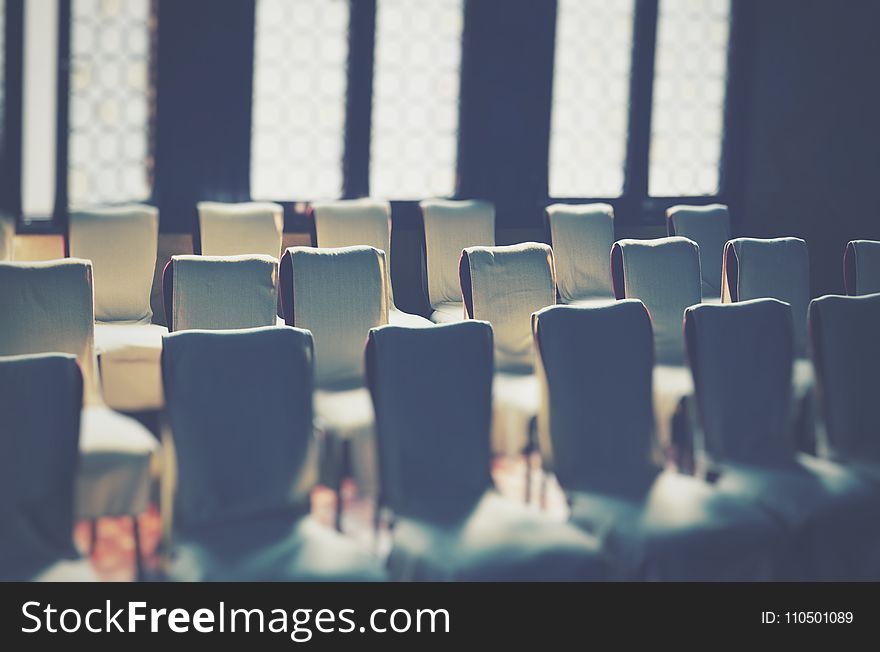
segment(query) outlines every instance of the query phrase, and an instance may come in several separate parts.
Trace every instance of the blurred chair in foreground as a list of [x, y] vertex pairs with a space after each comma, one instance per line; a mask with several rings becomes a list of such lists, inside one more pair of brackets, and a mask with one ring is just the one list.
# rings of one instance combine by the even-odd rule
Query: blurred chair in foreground
[[280, 325], [256, 329], [229, 331], [188, 331], [167, 335], [163, 351], [163, 372], [170, 425], [173, 432], [177, 461], [177, 490], [174, 513], [173, 556], [170, 571], [172, 579], [207, 581], [255, 581], [382, 580], [380, 565], [354, 543], [309, 517], [309, 493], [316, 479], [315, 445], [312, 423], [312, 339], [310, 333]]
[[846, 293], [852, 296], [876, 293], [880, 292], [880, 241], [860, 240], [854, 240], [847, 244], [844, 256], [844, 276]]
[[795, 347], [790, 306], [772, 298], [727, 305], [700, 305], [688, 309], [685, 316], [686, 337], [702, 431], [701, 463], [716, 479], [717, 488], [751, 500], [782, 522], [791, 534], [783, 576], [787, 579], [832, 580], [880, 579], [880, 494], [842, 465], [797, 452], [789, 428], [792, 364]]
[[607, 567], [594, 538], [523, 505], [499, 496], [490, 475], [490, 439], [493, 331], [486, 322], [469, 321], [426, 328], [385, 327], [371, 330], [366, 355], [369, 383], [376, 409], [383, 504], [393, 512], [392, 546], [388, 566], [393, 579], [432, 580], [574, 580], [606, 579]]

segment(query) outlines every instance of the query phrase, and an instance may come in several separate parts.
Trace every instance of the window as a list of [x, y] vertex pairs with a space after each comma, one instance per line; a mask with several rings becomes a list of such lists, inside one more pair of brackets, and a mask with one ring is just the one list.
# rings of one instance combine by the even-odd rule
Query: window
[[152, 184], [151, 120], [154, 90], [151, 78], [152, 41], [155, 22], [152, 0], [73, 0], [71, 10], [68, 200], [71, 206], [144, 200], [150, 197]]
[[553, 87], [553, 101], [551, 125], [549, 190], [552, 197], [617, 197], [623, 191], [629, 103], [629, 92], [634, 15], [634, 0], [558, 0]]
[[436, 196], [450, 196], [455, 192], [463, 5], [462, 0], [377, 0], [370, 169], [370, 190], [372, 195], [395, 199], [413, 199]]
[[313, 199], [339, 197], [342, 187], [342, 165], [344, 142], [348, 47], [349, 5], [348, 0], [257, 0], [252, 126], [251, 179], [251, 195], [259, 199]]
[[727, 69], [730, 0], [660, 0], [657, 32], [650, 155], [649, 194], [657, 197], [713, 195], [718, 193]]
[[5, 0], [0, 0], [0, 152], [4, 149], [3, 145], [5, 138], [5, 49], [6, 45], [5, 40]]

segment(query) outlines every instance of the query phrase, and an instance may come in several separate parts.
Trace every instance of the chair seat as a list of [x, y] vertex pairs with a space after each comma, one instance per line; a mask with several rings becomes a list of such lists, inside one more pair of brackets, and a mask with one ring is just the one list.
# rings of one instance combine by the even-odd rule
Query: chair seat
[[681, 407], [683, 402], [693, 396], [694, 390], [693, 380], [690, 368], [685, 366], [661, 365], [655, 365], [653, 372], [653, 387], [654, 409], [656, 417], [657, 440], [662, 448], [666, 449], [673, 444], [673, 420], [676, 413]]
[[29, 581], [44, 582], [95, 582], [99, 581], [89, 560], [84, 558], [74, 560], [64, 560], [58, 561], [29, 579]]
[[667, 470], [636, 485], [631, 492], [575, 492], [570, 495], [572, 521], [599, 539], [603, 550], [613, 557], [618, 578], [625, 580], [717, 581], [748, 581], [773, 579], [774, 563], [783, 538], [783, 532], [769, 515], [749, 504], [717, 491], [705, 482]]
[[434, 323], [453, 323], [463, 321], [465, 318], [463, 302], [443, 302], [435, 305], [432, 313], [430, 319]]
[[594, 538], [565, 523], [558, 522], [521, 504], [506, 499], [490, 489], [467, 516], [452, 523], [437, 524], [406, 517], [396, 517], [392, 536], [392, 550], [387, 564], [393, 579], [424, 581], [502, 581], [506, 580], [539, 581], [603, 580], [608, 576], [607, 565]]
[[159, 443], [145, 427], [135, 420], [113, 411], [104, 406], [88, 406], [83, 409], [81, 418], [80, 461], [77, 477], [76, 506], [75, 512], [78, 519], [92, 519], [107, 516], [138, 515], [146, 510], [150, 493], [150, 468], [153, 455], [159, 450]]
[[841, 580], [880, 579], [880, 497], [875, 488], [844, 466], [801, 453], [791, 463], [774, 466], [749, 466], [728, 464], [721, 467], [721, 475], [717, 483], [717, 489], [750, 499], [782, 522], [795, 539], [788, 571], [800, 579]]
[[521, 454], [530, 441], [530, 435], [539, 410], [541, 397], [538, 377], [532, 373], [521, 373], [499, 372], [494, 375], [493, 388], [492, 449], [494, 454], [511, 456]]
[[130, 412], [161, 409], [164, 404], [161, 377], [161, 365], [162, 337], [169, 332], [165, 327], [153, 324], [135, 323], [97, 323], [95, 327], [95, 344], [100, 363], [103, 397], [108, 406], [114, 409]]
[[375, 419], [373, 406], [369, 390], [361, 385], [316, 389], [314, 393], [314, 408], [316, 424], [327, 439], [322, 449], [321, 472], [320, 483], [335, 487], [342, 464], [340, 442], [348, 442], [351, 471], [361, 493], [369, 495], [375, 493], [378, 483], [375, 444]]
[[196, 533], [178, 533], [174, 559], [169, 573], [172, 579], [180, 581], [382, 581], [386, 577], [377, 561], [353, 541], [322, 525], [311, 518], [284, 514], [240, 521], [204, 529]]
[[388, 323], [393, 325], [407, 327], [422, 327], [431, 326], [433, 322], [419, 315], [404, 312], [396, 308], [389, 309]]

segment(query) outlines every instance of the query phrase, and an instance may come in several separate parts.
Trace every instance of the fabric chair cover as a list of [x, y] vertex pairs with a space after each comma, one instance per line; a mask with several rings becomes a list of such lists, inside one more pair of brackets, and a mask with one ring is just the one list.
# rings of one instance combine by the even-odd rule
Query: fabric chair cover
[[791, 308], [775, 299], [759, 299], [732, 305], [702, 305], [689, 308], [685, 316], [686, 337], [703, 434], [703, 454], [720, 474], [716, 485], [722, 490], [751, 500], [774, 515], [791, 533], [786, 572], [789, 579], [867, 579], [880, 577], [880, 520], [880, 501], [875, 491], [842, 466], [797, 452], [788, 430], [794, 345]]
[[369, 329], [388, 323], [388, 309], [384, 252], [371, 247], [357, 246], [340, 248], [291, 247], [282, 257], [282, 303], [287, 324], [312, 331], [315, 343], [316, 423], [327, 434], [329, 441], [322, 464], [324, 483], [333, 486], [344, 471], [339, 443], [348, 442], [351, 470], [362, 493], [374, 493], [377, 484], [375, 460], [374, 415], [365, 383], [363, 353]]
[[11, 261], [13, 258], [15, 231], [15, 220], [5, 215], [0, 215], [0, 261]]
[[702, 289], [703, 301], [711, 301], [720, 302], [722, 281], [723, 255], [725, 244], [730, 238], [730, 219], [728, 206], [720, 204], [712, 204], [704, 206], [678, 205], [669, 208], [666, 214], [668, 235], [685, 237], [697, 243], [699, 247], [702, 279]]
[[774, 555], [781, 535], [769, 517], [755, 508], [717, 492], [703, 481], [670, 471], [662, 472], [652, 462], [654, 419], [652, 404], [653, 339], [649, 315], [641, 301], [625, 300], [605, 307], [585, 308], [562, 306], [547, 308], [536, 313], [532, 320], [543, 388], [539, 434], [545, 464], [552, 468], [570, 500], [573, 521], [602, 540], [604, 549], [614, 554], [618, 576], [623, 579], [703, 580], [751, 580], [772, 578]]
[[362, 245], [373, 247], [386, 253], [386, 282], [389, 294], [389, 323], [414, 327], [430, 325], [430, 321], [421, 316], [403, 312], [395, 307], [391, 277], [391, 208], [389, 202], [369, 199], [359, 199], [316, 203], [312, 205], [317, 243], [320, 248], [336, 248]]
[[58, 354], [0, 357], [0, 458], [0, 523], [0, 581], [43, 579], [79, 581], [95, 579], [88, 562], [80, 560], [72, 540], [75, 477], [78, 458], [80, 407], [82, 403], [82, 377], [74, 356]]
[[593, 539], [571, 527], [496, 494], [490, 472], [491, 389], [493, 372], [492, 329], [486, 322], [470, 321], [419, 329], [392, 326], [371, 330], [367, 348], [367, 372], [377, 416], [383, 503], [395, 513], [389, 569], [394, 579], [435, 580], [554, 580], [602, 579], [607, 571]]
[[880, 292], [880, 241], [860, 240], [854, 240], [847, 244], [844, 257], [844, 275], [847, 295], [862, 295]]
[[80, 441], [81, 456], [77, 481], [77, 518], [139, 514], [146, 509], [149, 495], [150, 461], [158, 446], [154, 437], [138, 422], [109, 410], [102, 400], [95, 358], [93, 330], [92, 266], [89, 261], [73, 259], [27, 263], [0, 263], [0, 355], [18, 355], [52, 352], [67, 353], [77, 356], [84, 378], [84, 397]]
[[156, 264], [158, 233], [158, 210], [141, 204], [71, 213], [69, 242], [70, 256], [92, 261], [95, 278], [95, 310], [98, 323], [95, 328], [95, 345], [100, 365], [104, 401], [114, 409], [129, 411], [157, 410], [163, 406], [160, 363], [161, 338], [167, 331], [164, 327], [151, 324], [150, 296]]
[[166, 336], [162, 359], [170, 425], [174, 437], [177, 465], [177, 490], [174, 515], [174, 529], [178, 552], [171, 575], [178, 580], [339, 580], [382, 579], [378, 564], [352, 542], [310, 520], [308, 495], [316, 480], [315, 443], [312, 428], [312, 337], [307, 331], [280, 326], [230, 331], [187, 331]]
[[204, 256], [264, 255], [277, 259], [281, 256], [283, 229], [283, 207], [277, 204], [266, 202], [253, 202], [231, 203], [202, 201], [197, 204], [200, 252]]
[[534, 351], [530, 323], [532, 312], [555, 303], [556, 291], [552, 250], [546, 244], [524, 243], [517, 245], [494, 247], [468, 247], [463, 252], [460, 264], [461, 287], [467, 313], [470, 318], [491, 322], [493, 328], [496, 376], [493, 385], [493, 414], [492, 443], [493, 451], [499, 454], [513, 455], [521, 453], [532, 440], [539, 402], [538, 380], [534, 375]]
[[555, 263], [559, 297], [561, 303], [582, 305], [608, 303], [614, 299], [609, 262], [611, 248], [614, 242], [614, 220], [613, 209], [609, 204], [595, 203], [582, 205], [556, 204], [547, 207], [546, 212], [549, 224]]
[[424, 227], [427, 286], [429, 303], [434, 311], [430, 320], [439, 323], [459, 321], [465, 319], [459, 282], [459, 260], [464, 249], [471, 246], [495, 246], [495, 209], [492, 203], [475, 200], [461, 201], [425, 200], [420, 203]]
[[845, 462], [880, 482], [880, 415], [876, 403], [880, 357], [880, 340], [876, 337], [880, 329], [880, 293], [857, 297], [826, 296], [812, 301], [809, 310], [811, 348], [827, 438], [824, 442], [826, 455]]
[[632, 298], [641, 300], [647, 308], [651, 318], [654, 335], [655, 364], [654, 377], [654, 406], [657, 422], [658, 445], [665, 450], [674, 444], [674, 425], [677, 414], [685, 414], [687, 429], [688, 402], [693, 390], [691, 375], [685, 364], [682, 328], [684, 309], [702, 300], [699, 249], [697, 243], [682, 237], [669, 237], [653, 240], [620, 240], [613, 245], [611, 257], [612, 276], [617, 299]]
[[198, 256], [182, 255], [172, 257], [166, 269], [163, 279], [164, 296], [169, 330], [176, 331], [191, 329], [235, 329], [275, 325], [277, 309], [278, 259], [266, 255], [212, 256]]

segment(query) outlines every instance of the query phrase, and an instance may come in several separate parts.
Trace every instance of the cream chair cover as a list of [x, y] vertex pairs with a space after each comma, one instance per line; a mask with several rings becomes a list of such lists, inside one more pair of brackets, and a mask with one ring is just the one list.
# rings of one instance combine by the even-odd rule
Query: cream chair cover
[[688, 433], [674, 432], [674, 424], [679, 415], [685, 415], [684, 429], [689, 429], [689, 398], [694, 390], [691, 375], [685, 361], [682, 328], [684, 309], [702, 300], [699, 249], [697, 243], [682, 237], [668, 237], [651, 240], [619, 240], [612, 248], [611, 262], [615, 293], [618, 299], [633, 298], [641, 300], [649, 310], [654, 334], [655, 362], [653, 390], [657, 429], [658, 457], [674, 443], [674, 438]]
[[104, 401], [114, 409], [129, 411], [157, 410], [163, 406], [160, 363], [161, 339], [168, 329], [151, 323], [150, 297], [156, 264], [158, 233], [158, 210], [142, 204], [71, 212], [69, 226], [69, 250], [72, 257], [92, 260], [95, 280], [95, 344], [100, 365]]
[[317, 241], [317, 246], [324, 248], [334, 248], [363, 245], [373, 247], [386, 253], [386, 282], [389, 294], [389, 323], [404, 326], [426, 326], [432, 323], [423, 317], [401, 311], [395, 306], [391, 278], [391, 208], [389, 202], [370, 199], [358, 199], [327, 202], [319, 202], [312, 204]]
[[493, 406], [492, 449], [495, 454], [514, 455], [521, 453], [533, 440], [535, 420], [539, 404], [539, 387], [534, 372], [534, 351], [530, 323], [532, 312], [555, 303], [556, 290], [552, 250], [546, 244], [524, 243], [517, 245], [494, 247], [469, 247], [464, 250], [460, 264], [461, 285], [467, 314], [471, 318], [490, 322], [494, 333], [495, 375], [493, 386]]
[[725, 244], [730, 238], [730, 219], [728, 207], [722, 204], [711, 204], [703, 206], [681, 205], [670, 207], [666, 213], [668, 235], [685, 237], [697, 243], [699, 247], [702, 279], [702, 294], [704, 302], [720, 302], [721, 298], [723, 256]]
[[38, 354], [27, 356], [0, 357], [0, 475], [3, 479], [3, 490], [0, 496], [0, 581], [46, 579], [53, 581], [87, 581], [95, 579], [89, 563], [80, 559], [72, 540], [74, 520], [73, 510], [83, 383], [75, 356], [59, 354]]
[[221, 202], [204, 201], [197, 204], [200, 247], [200, 254], [208, 256], [263, 255], [278, 259], [281, 255], [283, 230], [283, 207], [277, 204], [266, 202], [225, 203]]
[[169, 420], [175, 444], [178, 480], [174, 514], [176, 551], [172, 572], [173, 579], [206, 581], [223, 580], [360, 580], [383, 579], [379, 564], [352, 542], [314, 521], [309, 515], [309, 493], [316, 480], [315, 443], [312, 428], [312, 338], [308, 332], [283, 326], [228, 331], [191, 331], [174, 333], [165, 338], [163, 365]]
[[580, 305], [601, 305], [613, 302], [614, 296], [609, 261], [611, 248], [614, 242], [614, 216], [612, 206], [602, 203], [580, 205], [556, 204], [547, 207], [546, 212], [549, 224], [555, 263], [560, 303]]
[[493, 373], [492, 330], [486, 322], [471, 321], [425, 328], [406, 328], [391, 326], [372, 330], [367, 347], [367, 371], [377, 415], [383, 503], [393, 511], [392, 550], [387, 564], [393, 579], [424, 580], [571, 580], [604, 579], [607, 571], [594, 539], [522, 504], [505, 499], [496, 493], [490, 473], [490, 450], [491, 390]]
[[862, 295], [880, 292], [880, 241], [862, 240], [854, 240], [847, 244], [844, 257], [844, 275], [847, 295]]
[[532, 320], [543, 388], [539, 434], [545, 464], [552, 468], [569, 499], [574, 522], [603, 541], [603, 549], [614, 554], [618, 578], [643, 580], [751, 580], [771, 578], [782, 533], [768, 516], [754, 507], [719, 493], [702, 480], [657, 468], [652, 461], [654, 421], [652, 397], [653, 339], [650, 319], [642, 302], [626, 300], [604, 307], [552, 307], [537, 312]]
[[15, 231], [15, 220], [6, 215], [0, 214], [0, 261], [9, 261], [13, 259]]
[[192, 329], [235, 329], [275, 325], [278, 299], [278, 260], [267, 255], [210, 256], [172, 256], [163, 279], [167, 320], [171, 331]]
[[460, 201], [438, 200], [425, 200], [420, 203], [424, 226], [426, 267], [428, 298], [433, 310], [431, 320], [438, 323], [460, 321], [466, 318], [462, 302], [458, 271], [461, 254], [464, 249], [471, 246], [495, 246], [495, 209], [492, 203], [476, 200]]
[[316, 423], [328, 436], [322, 467], [324, 483], [334, 486], [346, 471], [340, 444], [349, 442], [351, 471], [363, 493], [374, 493], [377, 484], [375, 455], [374, 414], [364, 379], [363, 351], [369, 329], [388, 323], [388, 309], [384, 252], [371, 247], [357, 246], [340, 248], [291, 247], [282, 258], [282, 303], [287, 324], [312, 331], [315, 344], [315, 405]]
[[721, 474], [716, 484], [721, 490], [752, 500], [784, 524], [790, 533], [785, 572], [787, 579], [878, 579], [880, 571], [880, 496], [857, 476], [836, 463], [797, 453], [788, 429], [794, 344], [791, 306], [774, 299], [758, 299], [731, 305], [699, 305], [686, 310], [686, 336], [703, 434], [703, 453], [709, 466]]
[[27, 263], [0, 263], [0, 355], [18, 355], [51, 352], [67, 353], [77, 356], [84, 378], [84, 405], [81, 416], [79, 472], [77, 478], [76, 515], [81, 519], [120, 515], [137, 515], [146, 509], [149, 497], [151, 460], [158, 447], [156, 440], [140, 423], [108, 409], [101, 398], [94, 347], [94, 323], [91, 262], [76, 258], [51, 261]]
[[866, 476], [880, 483], [880, 412], [877, 408], [877, 389], [880, 378], [880, 341], [877, 336], [880, 331], [880, 293], [856, 297], [826, 296], [812, 301], [809, 310], [811, 348], [825, 428], [824, 453], [834, 459], [842, 461]]

